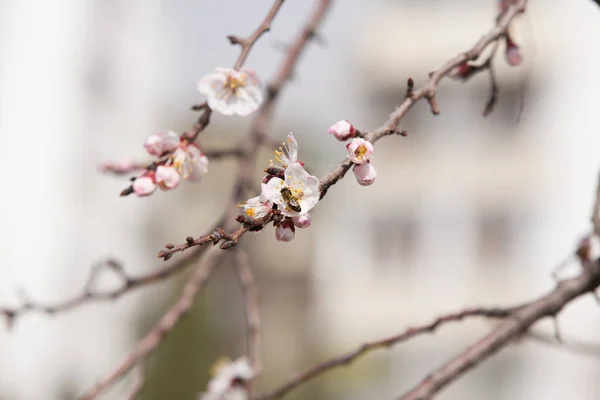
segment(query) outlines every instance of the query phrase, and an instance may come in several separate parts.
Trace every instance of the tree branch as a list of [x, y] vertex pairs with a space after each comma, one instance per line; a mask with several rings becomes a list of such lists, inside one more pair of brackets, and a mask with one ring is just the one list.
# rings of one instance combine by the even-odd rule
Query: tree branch
[[[248, 255], [246, 250], [238, 249], [235, 259], [235, 268], [241, 284], [244, 297], [246, 320], [246, 350], [248, 357], [253, 369], [257, 375], [260, 374], [261, 368], [260, 326], [259, 298], [258, 289], [254, 281], [252, 270], [249, 264]], [[256, 385], [256, 377], [250, 387], [249, 392], [253, 394], [253, 390]]]
[[148, 356], [157, 349], [165, 339], [172, 331], [181, 317], [189, 311], [194, 303], [195, 297], [206, 283], [210, 277], [214, 268], [221, 262], [226, 253], [218, 251], [216, 248], [211, 251], [204, 257], [191, 278], [185, 285], [178, 299], [159, 321], [137, 344], [133, 352], [127, 355], [111, 373], [101, 380], [82, 396], [80, 400], [89, 400], [94, 399], [114, 383], [122, 377], [137, 364], [144, 363]]
[[439, 317], [429, 324], [411, 327], [397, 335], [371, 342], [365, 343], [355, 350], [349, 353], [336, 357], [330, 359], [316, 365], [300, 373], [281, 386], [266, 394], [259, 396], [258, 400], [268, 400], [277, 399], [282, 397], [292, 390], [314, 378], [340, 366], [348, 365], [363, 355], [374, 350], [379, 349], [389, 348], [397, 344], [426, 333], [434, 333], [438, 327], [447, 323], [460, 321], [466, 318], [475, 316], [491, 318], [504, 318], [509, 316], [514, 309], [509, 309], [493, 308], [489, 309], [483, 308], [473, 308], [454, 313], [446, 314]]
[[597, 261], [588, 265], [579, 276], [559, 282], [556, 288], [549, 293], [521, 307], [490, 333], [458, 355], [447, 362], [434, 372], [429, 375], [416, 386], [399, 399], [404, 400], [419, 400], [430, 399], [443, 388], [469, 370], [477, 365], [524, 333], [536, 322], [545, 317], [555, 317], [566, 305], [579, 296], [592, 292], [600, 285], [600, 265]]
[[284, 2], [284, 0], [276, 0], [273, 4], [266, 17], [255, 31], [247, 38], [240, 38], [234, 35], [227, 36], [231, 44], [239, 44], [241, 47], [241, 52], [233, 67], [234, 69], [239, 70], [244, 63], [251, 49], [256, 42], [262, 35], [270, 30], [271, 24], [277, 13]]
[[[198, 248], [172, 265], [161, 268], [156, 271], [140, 276], [130, 276], [120, 264], [113, 260], [109, 260], [93, 266], [81, 293], [73, 298], [54, 304], [46, 304], [35, 302], [26, 297], [22, 299], [22, 304], [17, 307], [1, 307], [0, 311], [6, 318], [8, 326], [12, 326], [16, 319], [30, 312], [37, 312], [51, 315], [67, 311], [93, 301], [113, 300], [138, 288], [165, 280], [182, 271], [198, 259], [204, 252], [206, 248]], [[118, 277], [121, 282], [117, 288], [101, 292], [94, 289], [98, 278], [104, 270], [110, 271]]]

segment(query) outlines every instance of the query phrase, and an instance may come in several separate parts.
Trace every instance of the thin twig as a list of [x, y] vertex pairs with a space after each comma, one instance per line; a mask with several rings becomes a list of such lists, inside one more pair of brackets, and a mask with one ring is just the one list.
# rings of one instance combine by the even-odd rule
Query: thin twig
[[133, 352], [127, 355], [111, 373], [101, 380], [82, 396], [80, 400], [89, 400], [94, 399], [114, 383], [121, 378], [138, 363], [144, 363], [147, 357], [158, 348], [158, 347], [171, 332], [183, 315], [189, 311], [194, 303], [195, 297], [211, 276], [213, 270], [222, 260], [226, 253], [218, 251], [217, 249], [211, 249], [202, 260], [191, 278], [185, 285], [179, 297], [176, 301], [153, 328], [138, 342]]
[[135, 372], [134, 383], [127, 397], [130, 400], [136, 400], [143, 388], [145, 383], [145, 366], [143, 362], [138, 364]]
[[416, 386], [401, 397], [400, 400], [420, 400], [429, 399], [450, 383], [519, 337], [535, 323], [543, 318], [556, 316], [562, 309], [574, 299], [592, 291], [600, 285], [600, 265], [595, 264], [586, 269], [577, 277], [559, 282], [556, 288], [547, 294], [525, 305], [512, 314], [512, 318], [507, 319], [489, 334], [444, 364], [434, 372], [430, 374]]
[[[241, 284], [244, 297], [246, 320], [246, 351], [251, 364], [256, 376], [260, 374], [261, 369], [260, 324], [259, 299], [258, 288], [255, 283], [251, 267], [250, 266], [247, 252], [242, 249], [238, 249], [235, 259], [235, 268]], [[250, 384], [249, 392], [253, 393], [257, 384], [256, 377]]]
[[355, 350], [349, 353], [324, 361], [300, 373], [281, 386], [266, 394], [259, 396], [259, 400], [268, 400], [281, 398], [290, 391], [312, 379], [330, 370], [343, 365], [348, 365], [363, 355], [374, 350], [392, 347], [397, 344], [423, 334], [434, 333], [438, 327], [447, 323], [460, 321], [466, 318], [471, 317], [502, 318], [508, 317], [514, 309], [487, 308], [475, 308], [463, 310], [455, 313], [445, 314], [437, 318], [431, 323], [423, 325], [411, 327], [399, 334], [387, 338], [365, 343]]
[[[443, 78], [448, 76], [453, 69], [466, 62], [477, 59], [489, 45], [495, 42], [505, 34], [507, 28], [514, 18], [525, 10], [527, 0], [520, 0], [512, 4], [489, 32], [479, 39], [471, 49], [458, 55], [430, 74], [429, 81], [419, 89], [412, 92], [412, 97], [406, 97], [403, 101], [389, 116], [386, 122], [380, 127], [366, 135], [366, 139], [372, 143], [387, 135], [397, 132], [401, 120], [412, 106], [421, 99], [428, 100], [433, 114], [439, 114], [440, 111], [435, 97], [438, 85]], [[328, 174], [320, 179], [319, 189], [322, 197], [326, 194], [327, 190], [344, 176], [353, 164], [350, 160], [346, 160], [337, 166]]]
[[[93, 301], [113, 300], [138, 288], [162, 281], [182, 271], [198, 259], [204, 252], [206, 248], [198, 248], [173, 264], [142, 276], [131, 276], [124, 270], [122, 266], [113, 260], [108, 260], [92, 267], [82, 292], [73, 298], [54, 304], [46, 304], [35, 302], [26, 297], [22, 296], [22, 304], [17, 307], [0, 307], [0, 313], [6, 317], [7, 323], [10, 327], [14, 323], [15, 319], [31, 312], [45, 313], [51, 315], [67, 311]], [[98, 291], [94, 289], [98, 278], [103, 270], [110, 271], [119, 278], [120, 284], [117, 288], [105, 291]]]
[[277, 13], [283, 4], [285, 0], [276, 0], [273, 4], [267, 15], [256, 30], [247, 38], [240, 38], [234, 35], [227, 36], [231, 44], [239, 44], [241, 47], [241, 52], [233, 66], [234, 69], [239, 70], [243, 65], [251, 49], [256, 42], [262, 35], [270, 30], [271, 24]]

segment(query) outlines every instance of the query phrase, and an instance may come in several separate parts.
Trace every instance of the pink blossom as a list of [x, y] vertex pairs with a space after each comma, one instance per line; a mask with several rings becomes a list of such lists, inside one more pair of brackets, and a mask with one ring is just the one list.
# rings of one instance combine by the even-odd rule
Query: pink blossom
[[306, 214], [292, 217], [292, 221], [293, 221], [295, 226], [299, 228], [306, 228], [310, 226], [312, 218], [310, 214]]
[[513, 44], [507, 47], [505, 55], [507, 60], [508, 64], [512, 66], [516, 66], [520, 65], [523, 61], [523, 57], [519, 47], [513, 43]]
[[275, 231], [276, 239], [283, 242], [289, 242], [294, 239], [295, 233], [295, 229], [293, 221], [289, 218], [286, 218], [277, 226]]
[[175, 150], [178, 146], [180, 142], [180, 138], [178, 134], [172, 131], [168, 131], [167, 133], [161, 133], [152, 135], [145, 140], [144, 146], [148, 152], [150, 154], [158, 157], [166, 153], [169, 153]]
[[284, 175], [285, 179], [274, 177], [269, 180], [267, 184], [262, 183], [262, 190], [261, 195], [265, 200], [277, 204], [281, 213], [285, 216], [289, 217], [306, 214], [309, 211], [316, 205], [320, 198], [319, 181], [317, 177], [311, 175], [298, 163], [292, 163], [285, 171]]
[[260, 89], [260, 84], [253, 71], [247, 70], [238, 71], [231, 68], [216, 68], [216, 73], [210, 74], [203, 77], [198, 84], [198, 91], [207, 97], [208, 105], [211, 109], [224, 115], [229, 115], [236, 114], [242, 116], [248, 115], [258, 109], [263, 99], [262, 93]]
[[248, 217], [253, 218], [263, 218], [271, 212], [272, 207], [272, 203], [264, 198], [263, 195], [251, 198], [240, 204], [238, 204], [238, 207], [242, 208]]
[[352, 124], [346, 120], [342, 120], [337, 122], [328, 129], [328, 133], [334, 135], [338, 140], [343, 141], [355, 136], [356, 130]]
[[156, 189], [156, 184], [154, 178], [154, 172], [150, 171], [141, 176], [137, 178], [133, 181], [132, 188], [135, 194], [140, 197], [148, 196], [152, 194]]
[[370, 162], [367, 162], [363, 164], [358, 164], [354, 166], [353, 171], [358, 182], [362, 186], [368, 186], [374, 183], [376, 178], [377, 174], [375, 169]]
[[199, 181], [204, 174], [208, 171], [209, 160], [195, 144], [189, 144], [186, 142], [182, 142], [178, 148], [176, 149], [171, 158], [167, 163], [167, 165], [172, 165], [182, 177], [184, 179]]
[[346, 146], [348, 151], [348, 158], [356, 164], [363, 164], [367, 162], [371, 157], [374, 149], [372, 143], [369, 142], [361, 138], [355, 138]]
[[163, 165], [157, 167], [155, 175], [155, 180], [159, 187], [163, 190], [167, 190], [174, 189], [179, 186], [180, 180], [180, 176], [178, 172], [173, 167], [161, 166]]

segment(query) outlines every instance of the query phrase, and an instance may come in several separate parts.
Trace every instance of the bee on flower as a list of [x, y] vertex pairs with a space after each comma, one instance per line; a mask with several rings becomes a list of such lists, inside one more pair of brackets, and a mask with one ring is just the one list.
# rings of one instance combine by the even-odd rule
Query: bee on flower
[[284, 179], [277, 177], [273, 177], [266, 184], [262, 183], [262, 196], [266, 199], [277, 205], [282, 215], [292, 217], [294, 217], [307, 214], [317, 203], [320, 197], [319, 182], [318, 178], [309, 174], [300, 163], [295, 162], [289, 165], [284, 172]]
[[236, 114], [242, 116], [246, 116], [257, 110], [263, 100], [263, 96], [260, 87], [260, 82], [256, 77], [253, 71], [249, 70], [237, 70], [230, 68], [216, 68], [216, 72], [205, 76], [199, 81], [198, 89], [201, 94], [207, 97], [207, 101], [208, 105], [211, 109], [224, 115], [231, 115]]

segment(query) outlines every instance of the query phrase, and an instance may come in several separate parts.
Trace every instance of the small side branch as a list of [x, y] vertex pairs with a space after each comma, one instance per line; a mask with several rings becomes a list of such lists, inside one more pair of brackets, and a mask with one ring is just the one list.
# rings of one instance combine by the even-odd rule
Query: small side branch
[[[260, 374], [261, 368], [260, 324], [259, 299], [258, 288], [255, 283], [253, 274], [250, 266], [247, 252], [244, 250], [238, 250], [235, 259], [235, 268], [241, 284], [244, 297], [246, 318], [246, 350], [252, 367], [256, 374]], [[254, 381], [251, 386], [250, 390], [251, 394], [257, 383]]]
[[[206, 283], [210, 277], [214, 268], [220, 263], [226, 253], [214, 250], [206, 255], [198, 266], [194, 274], [191, 278], [185, 285], [179, 297], [171, 307], [158, 322], [137, 344], [134, 350], [124, 358], [114, 370], [90, 389], [90, 390], [80, 397], [81, 400], [91, 400], [96, 398], [112, 385], [126, 374], [137, 365], [145, 363], [148, 357], [159, 347], [181, 319], [191, 308], [197, 295]], [[137, 392], [142, 389], [140, 387]]]
[[268, 400], [280, 398], [292, 390], [312, 379], [340, 366], [348, 365], [358, 358], [365, 354], [377, 349], [385, 349], [423, 334], [434, 333], [437, 328], [447, 323], [460, 321], [466, 318], [473, 317], [500, 318], [505, 318], [510, 316], [514, 309], [486, 308], [472, 308], [453, 313], [443, 315], [437, 318], [433, 322], [424, 325], [411, 327], [397, 335], [371, 342], [365, 343], [357, 349], [351, 352], [325, 361], [314, 366], [299, 374], [286, 383], [269, 393], [259, 397], [260, 400]]

